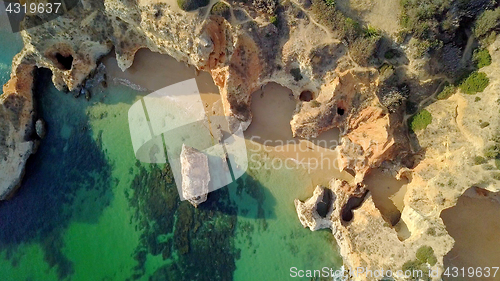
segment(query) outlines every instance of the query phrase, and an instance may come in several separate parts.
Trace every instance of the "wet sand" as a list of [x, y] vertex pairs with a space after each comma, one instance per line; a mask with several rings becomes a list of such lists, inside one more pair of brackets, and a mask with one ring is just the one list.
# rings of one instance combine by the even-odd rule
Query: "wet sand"
[[[500, 240], [498, 236], [500, 233], [500, 194], [496, 195], [496, 200], [484, 197], [482, 194], [487, 194], [490, 192], [484, 191], [478, 193], [472, 188], [459, 198], [456, 206], [442, 211], [441, 216], [446, 226], [448, 232], [455, 240], [455, 244], [453, 248], [444, 258], [444, 267], [466, 267], [466, 274], [468, 267], [500, 267]], [[466, 277], [461, 279], [462, 280], [500, 280], [500, 270], [495, 278]], [[459, 278], [448, 278], [443, 275], [443, 280], [461, 280]]]
[[214, 83], [209, 73], [205, 72], [197, 72], [195, 68], [182, 62], [179, 62], [172, 57], [151, 52], [147, 49], [142, 49], [137, 52], [132, 66], [123, 72], [117, 65], [116, 59], [113, 55], [109, 55], [103, 59], [109, 80], [116, 84], [121, 84], [130, 81], [136, 88], [141, 88], [145, 95], [162, 88], [191, 78], [195, 78], [199, 89], [202, 100], [204, 102], [206, 112], [209, 116], [214, 115], [223, 115], [222, 106], [218, 88]]
[[[253, 115], [252, 123], [249, 127], [245, 134], [246, 138], [251, 140], [257, 144], [257, 149], [268, 153], [272, 157], [278, 157], [284, 160], [276, 163], [281, 163], [293, 169], [306, 169], [312, 186], [321, 185], [327, 185], [332, 178], [338, 178], [348, 180], [354, 179], [349, 173], [339, 171], [338, 165], [338, 156], [335, 149], [339, 142], [339, 130], [330, 130], [320, 135], [318, 139], [312, 140], [306, 140], [297, 138], [293, 138], [290, 123], [294, 111], [296, 107], [297, 103], [290, 90], [280, 85], [274, 83], [270, 83], [260, 90], [252, 94], [252, 101], [251, 108]], [[288, 162], [282, 162], [288, 159]]]

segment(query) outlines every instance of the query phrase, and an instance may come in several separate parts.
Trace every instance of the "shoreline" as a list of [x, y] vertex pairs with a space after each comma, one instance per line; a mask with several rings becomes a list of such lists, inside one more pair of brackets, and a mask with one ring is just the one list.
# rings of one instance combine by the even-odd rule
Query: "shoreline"
[[[143, 69], [149, 70], [135, 84], [140, 85], [161, 74], [154, 66], [160, 66], [160, 61], [176, 59], [192, 66], [176, 74], [172, 81], [196, 69], [204, 72], [200, 75], [211, 89], [203, 97], [208, 113], [221, 112], [244, 123], [249, 135], [275, 141], [269, 154], [272, 159], [288, 159], [292, 162], [321, 157], [337, 165], [334, 169], [321, 169], [310, 172], [311, 182], [303, 185], [309, 190], [320, 184], [335, 193], [329, 225], [340, 248], [346, 266], [365, 265], [371, 270], [389, 263], [392, 270], [415, 264], [422, 267], [437, 266], [442, 274], [444, 267], [443, 257], [452, 250], [455, 242], [440, 217], [440, 212], [456, 205], [463, 192], [473, 186], [493, 192], [499, 192], [491, 159], [477, 165], [473, 160], [486, 153], [487, 145], [497, 144], [498, 117], [486, 114], [476, 121], [479, 112], [498, 112], [495, 101], [499, 83], [490, 84], [480, 96], [465, 95], [460, 90], [447, 100], [435, 100], [435, 84], [443, 82], [426, 72], [421, 59], [405, 53], [411, 46], [391, 41], [408, 61], [402, 65], [399, 59], [383, 58], [373, 65], [362, 66], [345, 43], [326, 27], [314, 20], [313, 13], [319, 4], [313, 1], [313, 9], [300, 7], [305, 17], [295, 18], [293, 4], [282, 5], [279, 22], [263, 14], [259, 7], [243, 6], [256, 21], [244, 22], [237, 26], [219, 16], [205, 17], [211, 12], [204, 8], [187, 14], [162, 6], [107, 6], [105, 10], [100, 8], [78, 7], [72, 12], [81, 14], [82, 18], [73, 23], [81, 28], [71, 30], [57, 29], [53, 44], [43, 38], [48, 33], [43, 25], [26, 30], [27, 46], [16, 57], [10, 87], [6, 87], [14, 99], [26, 98], [22, 128], [16, 128], [16, 144], [23, 144], [32, 134], [34, 122], [26, 89], [33, 80], [25, 72], [15, 76], [19, 68], [36, 66], [51, 69], [54, 86], [60, 89], [78, 90], [95, 68], [99, 59], [115, 47], [117, 66], [124, 69], [130, 66], [129, 73]], [[419, 111], [424, 105], [432, 120], [421, 130], [408, 132], [404, 93], [400, 88], [385, 92], [386, 71], [391, 72], [389, 76], [405, 84]], [[498, 40], [489, 48], [493, 64], [482, 69], [489, 80], [498, 79]], [[308, 141], [320, 135], [328, 140], [340, 138], [340, 144], [332, 151]], [[133, 63], [134, 57], [148, 56], [142, 48], [173, 57], [145, 63], [140, 59]], [[415, 261], [419, 249], [432, 248], [432, 262]], [[314, 212], [317, 205], [295, 201], [300, 215]], [[277, 140], [292, 140], [296, 136], [305, 140], [285, 145], [276, 144]], [[14, 111], [17, 104], [2, 101], [3, 106]], [[24, 150], [24, 158], [32, 154], [30, 142]], [[397, 65], [387, 70], [382, 67], [388, 62]], [[310, 41], [307, 45], [301, 44], [305, 33]], [[291, 112], [290, 132], [285, 123]], [[275, 126], [271, 130], [263, 131], [258, 127]], [[4, 159], [0, 165], [16, 166]], [[148, 85], [152, 89], [163, 85], [159, 83]], [[220, 97], [220, 106], [210, 107]], [[333, 133], [332, 128], [339, 128], [339, 137]], [[23, 170], [25, 160], [21, 159], [18, 166]], [[310, 215], [309, 220], [325, 220]], [[133, 17], [141, 12], [141, 21]], [[308, 151], [294, 152], [306, 146]], [[70, 42], [64, 40], [69, 36], [75, 39]], [[263, 86], [265, 93], [256, 95]], [[215, 84], [221, 93], [215, 95]], [[478, 132], [470, 139], [470, 131]], [[13, 182], [21, 179], [22, 171]], [[319, 198], [316, 193], [310, 202]], [[288, 102], [292, 96], [295, 104]], [[26, 82], [17, 84], [16, 79]], [[314, 29], [320, 32], [307, 32]]]

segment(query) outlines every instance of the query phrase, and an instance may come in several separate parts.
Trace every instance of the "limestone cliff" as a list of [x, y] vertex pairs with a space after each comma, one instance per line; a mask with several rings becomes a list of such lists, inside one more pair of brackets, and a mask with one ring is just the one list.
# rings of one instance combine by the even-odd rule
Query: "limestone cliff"
[[[181, 11], [172, 1], [151, 2], [147, 1], [83, 0], [76, 7], [50, 22], [43, 24], [43, 16], [25, 18], [22, 34], [25, 46], [14, 61], [12, 79], [5, 87], [0, 110], [1, 127], [0, 156], [2, 199], [20, 183], [26, 160], [34, 150], [32, 72], [37, 67], [49, 68], [53, 74], [53, 82], [59, 90], [77, 91], [97, 66], [100, 58], [114, 49], [120, 68], [125, 69], [132, 65], [136, 51], [141, 48], [168, 55], [209, 73], [220, 90], [225, 114], [236, 118], [248, 127], [253, 117], [250, 111], [251, 94], [269, 82], [275, 82], [292, 90], [297, 106], [291, 124], [294, 137], [313, 138], [332, 128], [340, 128], [342, 143], [338, 148], [341, 168], [355, 174], [354, 182], [332, 181], [328, 189], [317, 189], [313, 198], [304, 203], [295, 201], [302, 223], [313, 230], [325, 227], [332, 229], [347, 267], [399, 270], [413, 260], [420, 247], [432, 247], [434, 259], [418, 262], [419, 267], [433, 266], [442, 269], [443, 257], [454, 245], [439, 217], [440, 211], [453, 205], [464, 190], [474, 184], [495, 192], [491, 159], [480, 165], [473, 165], [472, 161], [486, 146], [495, 144], [498, 130], [497, 103], [498, 84], [499, 42], [491, 46], [494, 64], [484, 70], [493, 81], [480, 101], [460, 93], [447, 100], [428, 104], [440, 76], [429, 73], [426, 68], [431, 60], [427, 58], [425, 66], [417, 66], [422, 60], [403, 55], [413, 52], [409, 42], [397, 44], [388, 39], [380, 44], [380, 36], [366, 29], [363, 35], [354, 38], [347, 26], [337, 22], [350, 23], [338, 11], [321, 1], [254, 1], [254, 5], [244, 1], [227, 1], [230, 9], [221, 15], [212, 12], [212, 4], [190, 12]], [[409, 179], [401, 220], [409, 234], [388, 224], [374, 204], [363, 182], [366, 174], [382, 165], [395, 175]], [[403, 103], [408, 98], [407, 87], [421, 107], [426, 106], [435, 118], [428, 127], [412, 136], [411, 149]], [[398, 57], [376, 56], [377, 50], [403, 54]], [[366, 15], [366, 20], [380, 26], [387, 25]], [[391, 10], [390, 6], [376, 5], [379, 11]], [[327, 204], [326, 210], [317, 211], [318, 204]], [[399, 88], [388, 85], [389, 80], [396, 80]], [[365, 54], [375, 54], [375, 58], [359, 58]], [[392, 35], [398, 23], [388, 26]], [[396, 67], [386, 67], [388, 63], [400, 64]], [[352, 276], [358, 281], [370, 278]]]
[[11, 79], [4, 85], [3, 90], [4, 94], [0, 96], [0, 193], [0, 200], [6, 199], [20, 186], [23, 175], [24, 175], [26, 162], [30, 155], [35, 151], [37, 142], [34, 136], [34, 122], [33, 81], [33, 77], [34, 65], [26, 62], [21, 56], [16, 56], [14, 63], [15, 67], [12, 72]]

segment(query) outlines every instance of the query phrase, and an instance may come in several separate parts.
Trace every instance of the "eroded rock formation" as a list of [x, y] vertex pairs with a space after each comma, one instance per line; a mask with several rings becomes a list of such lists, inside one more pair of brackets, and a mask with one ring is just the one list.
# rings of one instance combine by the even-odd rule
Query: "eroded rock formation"
[[306, 201], [302, 202], [297, 199], [294, 201], [297, 212], [299, 216], [299, 219], [303, 226], [311, 229], [309, 230], [315, 231], [321, 229], [330, 228], [332, 221], [332, 216], [334, 209], [333, 203], [336, 199], [334, 194], [329, 189], [319, 186], [318, 185], [314, 191], [313, 196]]
[[6, 199], [20, 186], [23, 175], [24, 175], [26, 162], [30, 155], [35, 152], [37, 142], [34, 137], [34, 120], [35, 116], [33, 100], [33, 73], [35, 68], [33, 64], [27, 63], [21, 56], [17, 56], [14, 62], [14, 66], [11, 78], [3, 88], [3, 95], [0, 96], [0, 196], [0, 200]]
[[183, 144], [180, 156], [181, 163], [182, 183], [182, 196], [189, 201], [192, 205], [196, 207], [207, 200], [207, 195], [209, 192], [209, 187], [210, 175], [208, 163], [208, 157], [203, 153], [193, 148]]

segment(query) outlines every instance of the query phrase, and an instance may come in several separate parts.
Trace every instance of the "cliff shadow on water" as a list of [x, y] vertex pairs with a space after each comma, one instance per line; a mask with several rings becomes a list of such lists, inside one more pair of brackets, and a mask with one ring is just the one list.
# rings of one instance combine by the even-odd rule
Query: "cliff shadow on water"
[[47, 131], [45, 138], [41, 140], [37, 153], [30, 157], [26, 167], [26, 174], [19, 190], [10, 200], [0, 202], [0, 220], [2, 224], [0, 234], [0, 248], [6, 251], [7, 257], [15, 267], [21, 257], [17, 250], [22, 244], [37, 243], [41, 245], [45, 261], [52, 267], [57, 266], [57, 272], [60, 280], [69, 276], [74, 272], [71, 261], [61, 253], [65, 243], [62, 238], [64, 229], [72, 222], [97, 223], [102, 212], [110, 203], [113, 196], [112, 189], [111, 166], [103, 153], [99, 139], [95, 140], [92, 136], [86, 109], [90, 103], [83, 98], [76, 99], [70, 94], [65, 94], [56, 90], [52, 84], [50, 70], [38, 69], [35, 75], [36, 79], [34, 93], [36, 102], [37, 118], [45, 119]]

